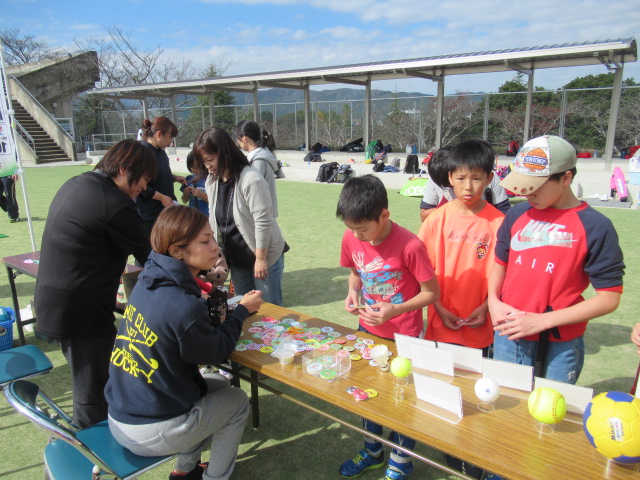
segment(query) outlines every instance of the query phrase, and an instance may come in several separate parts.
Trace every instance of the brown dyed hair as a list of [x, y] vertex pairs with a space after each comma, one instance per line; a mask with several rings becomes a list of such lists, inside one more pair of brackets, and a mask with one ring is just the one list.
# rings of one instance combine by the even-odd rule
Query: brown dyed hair
[[150, 239], [151, 246], [155, 252], [169, 256], [169, 248], [174, 245], [183, 248], [194, 239], [195, 239], [202, 230], [208, 223], [208, 217], [198, 209], [186, 206], [178, 206], [174, 205], [164, 209], [158, 217], [151, 232]]
[[243, 168], [249, 165], [248, 159], [237, 146], [230, 135], [224, 129], [217, 127], [212, 127], [200, 133], [196, 139], [193, 150], [196, 161], [196, 168], [199, 173], [205, 176], [207, 175], [207, 170], [203, 163], [203, 154], [218, 154], [218, 177], [224, 172], [228, 173], [235, 183], [238, 179]]
[[142, 126], [143, 132], [143, 136], [145, 139], [152, 138], [156, 132], [161, 132], [163, 135], [169, 132], [171, 135], [171, 137], [177, 137], [178, 133], [178, 129], [174, 123], [168, 118], [163, 116], [159, 116], [161, 117], [157, 117], [152, 121], [145, 119]]
[[143, 145], [136, 140], [126, 139], [112, 146], [98, 163], [93, 170], [99, 170], [113, 179], [118, 176], [121, 169], [126, 173], [128, 184], [131, 185], [145, 176], [150, 180], [154, 180], [157, 175], [157, 164], [151, 152]]

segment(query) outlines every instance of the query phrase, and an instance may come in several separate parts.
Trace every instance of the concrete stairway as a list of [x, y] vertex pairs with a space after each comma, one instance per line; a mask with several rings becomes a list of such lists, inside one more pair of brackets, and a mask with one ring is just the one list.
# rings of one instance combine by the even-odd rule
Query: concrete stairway
[[66, 155], [63, 151], [19, 102], [14, 99], [12, 104], [15, 114], [15, 118], [22, 126], [34, 139], [37, 163], [65, 161], [73, 160]]

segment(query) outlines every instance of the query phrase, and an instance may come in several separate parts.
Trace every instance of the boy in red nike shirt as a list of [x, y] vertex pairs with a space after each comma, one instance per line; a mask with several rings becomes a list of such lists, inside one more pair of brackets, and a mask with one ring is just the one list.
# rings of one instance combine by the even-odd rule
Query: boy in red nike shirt
[[[552, 380], [576, 384], [584, 362], [583, 335], [589, 320], [613, 312], [619, 304], [625, 265], [616, 232], [610, 220], [576, 197], [570, 186], [576, 173], [577, 151], [567, 142], [558, 136], [543, 136], [531, 140], [524, 145], [516, 157], [513, 170], [501, 183], [506, 189], [526, 196], [528, 201], [514, 206], [507, 214], [498, 234], [495, 256], [496, 261], [489, 278], [488, 304], [495, 332], [494, 345], [494, 359], [539, 367], [535, 374]], [[590, 283], [596, 291], [596, 296], [585, 300], [582, 295]]]

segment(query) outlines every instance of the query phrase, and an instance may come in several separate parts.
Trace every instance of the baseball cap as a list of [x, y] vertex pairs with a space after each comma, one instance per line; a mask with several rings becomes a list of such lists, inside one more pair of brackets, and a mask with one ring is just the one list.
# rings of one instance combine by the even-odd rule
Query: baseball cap
[[533, 138], [522, 146], [516, 157], [511, 172], [499, 184], [505, 188], [519, 195], [530, 194], [537, 190], [551, 175], [568, 171], [575, 167], [577, 162], [577, 154], [575, 148], [561, 137], [549, 135]]

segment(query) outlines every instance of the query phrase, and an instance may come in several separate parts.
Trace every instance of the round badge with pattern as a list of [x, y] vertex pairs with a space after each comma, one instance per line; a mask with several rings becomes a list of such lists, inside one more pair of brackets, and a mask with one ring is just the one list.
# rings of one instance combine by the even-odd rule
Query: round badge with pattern
[[310, 363], [306, 368], [307, 372], [311, 374], [316, 374], [322, 370], [323, 368], [322, 364], [315, 362], [314, 363]]

